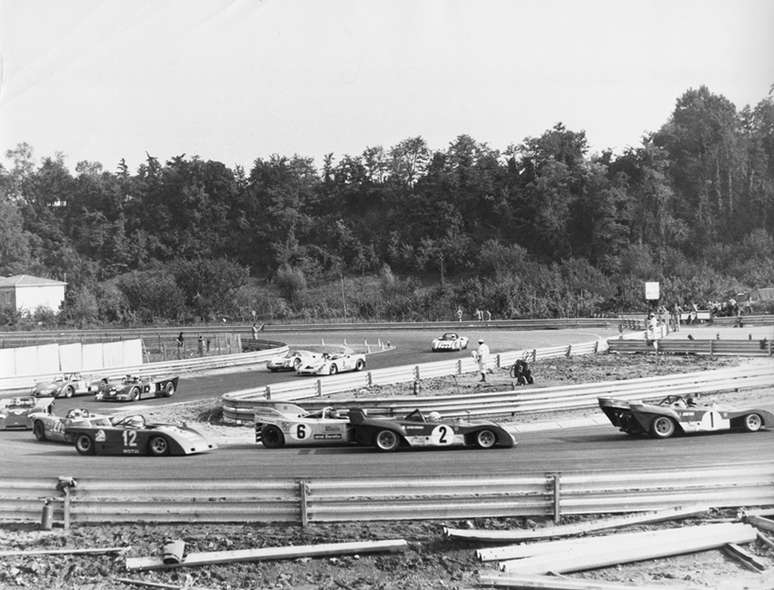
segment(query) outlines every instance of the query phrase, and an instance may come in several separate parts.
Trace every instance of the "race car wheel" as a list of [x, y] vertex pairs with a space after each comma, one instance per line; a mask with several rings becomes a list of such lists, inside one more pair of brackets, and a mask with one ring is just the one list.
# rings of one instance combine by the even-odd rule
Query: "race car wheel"
[[65, 396], [66, 398], [70, 398], [73, 397], [74, 393], [74, 389], [70, 386], [68, 386], [65, 390]]
[[364, 369], [365, 367], [365, 361], [364, 361], [361, 359], [357, 361], [355, 368], [356, 371], [360, 371]]
[[175, 386], [174, 382], [169, 381], [166, 385], [164, 389], [164, 396], [166, 397], [170, 397], [174, 395], [175, 391]]
[[752, 413], [745, 416], [743, 423], [744, 430], [748, 432], [756, 432], [760, 430], [763, 426], [763, 421], [760, 415], [756, 413]]
[[265, 425], [261, 430], [262, 444], [267, 448], [280, 448], [284, 446], [285, 442], [284, 436], [281, 430], [277, 427], [273, 425]]
[[169, 454], [169, 444], [166, 438], [162, 436], [155, 436], [150, 439], [148, 446], [149, 453], [154, 456], [163, 456]]
[[396, 450], [399, 445], [399, 437], [393, 430], [380, 430], [375, 437], [375, 444], [378, 449], [383, 452], [390, 452]]
[[34, 422], [33, 429], [33, 433], [37, 440], [42, 441], [46, 440], [44, 424], [39, 420]]
[[89, 435], [85, 434], [81, 434], [76, 438], [75, 447], [78, 453], [82, 455], [93, 455], [95, 452], [93, 439]]
[[651, 423], [651, 432], [654, 437], [663, 439], [671, 437], [674, 433], [676, 428], [674, 422], [671, 418], [664, 416], [659, 416]]
[[129, 400], [131, 401], [135, 401], [139, 399], [140, 392], [139, 388], [135, 387], [131, 389], [129, 396]]
[[330, 367], [329, 372], [330, 375], [334, 375], [338, 373], [338, 367], [334, 364], [333, 363]]
[[484, 449], [488, 449], [493, 448], [497, 441], [497, 437], [493, 431], [488, 429], [480, 430], [476, 435], [476, 443], [479, 448]]

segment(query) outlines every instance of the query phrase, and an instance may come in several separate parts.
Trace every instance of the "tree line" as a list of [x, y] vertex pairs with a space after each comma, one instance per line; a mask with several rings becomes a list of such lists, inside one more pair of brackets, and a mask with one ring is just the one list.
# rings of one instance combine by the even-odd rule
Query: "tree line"
[[0, 323], [13, 326], [35, 321], [77, 324], [175, 322], [262, 318], [452, 319], [457, 307], [489, 309], [497, 317], [558, 317], [640, 309], [645, 305], [643, 281], [660, 281], [665, 302], [707, 301], [774, 284], [774, 101], [771, 96], [739, 110], [729, 100], [702, 87], [685, 91], [662, 128], [644, 135], [640, 144], [617, 155], [610, 151], [590, 154], [585, 132], [559, 125], [500, 150], [462, 134], [442, 150], [432, 150], [421, 136], [407, 139], [390, 148], [368, 147], [359, 155], [325, 156], [319, 166], [310, 157], [277, 155], [256, 159], [249, 170], [183, 154], [162, 163], [150, 153], [134, 173], [123, 160], [110, 172], [97, 162], [81, 161], [69, 172], [60, 153], [37, 162], [28, 144], [6, 151], [7, 165], [0, 168], [0, 275], [29, 274], [67, 280], [66, 302], [58, 316], [40, 310], [30, 318], [7, 310], [0, 312]]

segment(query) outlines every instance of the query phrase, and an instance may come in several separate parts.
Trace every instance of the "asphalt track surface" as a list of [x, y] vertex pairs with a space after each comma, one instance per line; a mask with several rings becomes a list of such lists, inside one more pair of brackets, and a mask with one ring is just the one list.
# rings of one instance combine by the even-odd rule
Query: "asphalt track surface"
[[[484, 451], [462, 449], [407, 451], [386, 454], [355, 447], [336, 447], [270, 450], [248, 442], [223, 447], [211, 453], [185, 457], [82, 457], [69, 445], [37, 442], [30, 431], [1, 431], [0, 475], [7, 477], [52, 477], [63, 475], [79, 478], [119, 479], [160, 479], [333, 478], [415, 476], [515, 475], [553, 471], [574, 471], [585, 472], [597, 470], [663, 469], [774, 460], [774, 431], [684, 436], [661, 440], [626, 436], [609, 425], [522, 433], [515, 448]], [[398, 350], [369, 356], [369, 368], [425, 362], [469, 354], [469, 351], [440, 356], [426, 351], [434, 334], [419, 332], [374, 335], [362, 334], [286, 335], [289, 344], [318, 343], [321, 337], [328, 343], [361, 343], [364, 338], [375, 345], [377, 338], [391, 339]], [[298, 378], [294, 375], [269, 373], [264, 367], [252, 370], [182, 378], [174, 402], [214, 398], [225, 392]], [[605, 333], [585, 330], [564, 330], [537, 332], [483, 331], [469, 334], [473, 345], [479, 336], [484, 337], [494, 352], [589, 341]], [[101, 411], [130, 409], [128, 404], [110, 404], [95, 402], [88, 398], [56, 400], [57, 413], [64, 413], [68, 407], [86, 407]], [[165, 399], [138, 402], [144, 407], [168, 403]]]

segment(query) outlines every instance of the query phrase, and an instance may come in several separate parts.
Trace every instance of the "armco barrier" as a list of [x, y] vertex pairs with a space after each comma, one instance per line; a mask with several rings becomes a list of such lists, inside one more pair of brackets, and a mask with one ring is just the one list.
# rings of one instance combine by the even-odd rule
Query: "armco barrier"
[[568, 472], [510, 476], [478, 476], [288, 480], [136, 480], [114, 481], [90, 479], [74, 480], [74, 487], [64, 487], [58, 479], [0, 478], [0, 522], [33, 522], [39, 520], [44, 501], [54, 499], [54, 518], [69, 523], [171, 522], [204, 523], [233, 522], [293, 522], [297, 523], [390, 520], [443, 519], [553, 515], [557, 521], [562, 515], [643, 511], [683, 505], [704, 505], [718, 508], [774, 505], [774, 465], [766, 462], [741, 465], [650, 471], [624, 471], [581, 473]]
[[[334, 375], [315, 379], [309, 378], [227, 393], [222, 396], [225, 422], [237, 424], [253, 420], [246, 420], [244, 408], [255, 407], [255, 401], [270, 399], [274, 400], [289, 401], [342, 392], [351, 391], [376, 385], [387, 385], [442, 376], [457, 375], [477, 371], [477, 363], [471, 356], [457, 359], [440, 361], [415, 365], [407, 365], [368, 371]], [[519, 357], [531, 360], [561, 357], [594, 353], [605, 348], [604, 341], [595, 340], [590, 342], [539, 349], [512, 351], [493, 355], [492, 365], [499, 367], [511, 366]]]
[[765, 338], [760, 340], [726, 339], [696, 339], [692, 340], [664, 339], [657, 340], [609, 339], [607, 343], [609, 351], [615, 353], [672, 354], [683, 355], [688, 354], [707, 355], [766, 356], [773, 356], [772, 339]]
[[[328, 406], [343, 409], [354, 407], [366, 407], [371, 415], [402, 415], [417, 408], [427, 411], [437, 411], [444, 417], [486, 417], [596, 407], [598, 397], [612, 397], [629, 400], [659, 399], [669, 395], [705, 394], [773, 386], [774, 382], [774, 364], [763, 366], [739, 367], [672, 375], [553, 387], [528, 387], [506, 391], [423, 397], [412, 396], [377, 398], [323, 399], [305, 398], [301, 405], [310, 410]], [[224, 421], [239, 424], [252, 423], [255, 408], [267, 400], [252, 398], [229, 398], [228, 394], [223, 396]]]

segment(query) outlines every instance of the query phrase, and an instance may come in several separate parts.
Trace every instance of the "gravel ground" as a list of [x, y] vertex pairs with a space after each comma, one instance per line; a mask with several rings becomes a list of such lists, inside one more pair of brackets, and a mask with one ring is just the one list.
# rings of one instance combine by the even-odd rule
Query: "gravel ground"
[[[477, 544], [446, 539], [442, 535], [443, 526], [505, 529], [549, 525], [540, 519], [511, 518], [464, 521], [390, 522], [360, 522], [311, 525], [305, 529], [294, 525], [151, 525], [79, 526], [71, 530], [38, 531], [35, 525], [0, 526], [0, 551], [131, 546], [125, 555], [74, 555], [1, 557], [0, 588], [108, 589], [142, 587], [116, 579], [121, 578], [171, 585], [166, 587], [213, 589], [259, 588], [276, 589], [456, 589], [476, 587], [476, 573], [492, 569], [476, 561], [474, 554]], [[217, 551], [288, 545], [404, 538], [410, 545], [404, 553], [212, 565], [186, 569], [132, 573], [125, 571], [125, 556], [157, 556], [164, 539], [184, 539], [187, 551]], [[578, 573], [569, 577], [619, 582], [637, 585], [649, 584], [675, 588], [693, 587], [729, 590], [774, 588], [774, 575], [751, 572], [717, 550]], [[671, 358], [656, 362], [652, 357], [601, 355], [544, 361], [533, 364], [536, 386], [598, 381], [702, 370], [740, 364], [739, 359]], [[222, 445], [252, 440], [252, 428], [220, 425], [220, 409], [213, 403], [180, 404], [148, 415], [155, 419], [181, 419], [191, 421]], [[487, 384], [476, 383], [476, 374], [422, 382], [421, 394], [507, 389], [512, 382], [505, 371], [497, 371], [490, 376]], [[734, 511], [708, 513], [706, 517], [650, 526], [629, 527], [630, 531], [694, 524], [737, 516]], [[596, 413], [595, 409], [517, 417], [519, 421], [553, 420]], [[752, 391], [712, 396], [723, 402], [762, 400], [769, 391]], [[358, 396], [404, 395], [413, 391], [406, 385], [357, 392]], [[774, 550], [759, 542], [746, 547], [770, 566], [774, 565]], [[585, 520], [590, 517], [567, 518], [567, 522]]]

